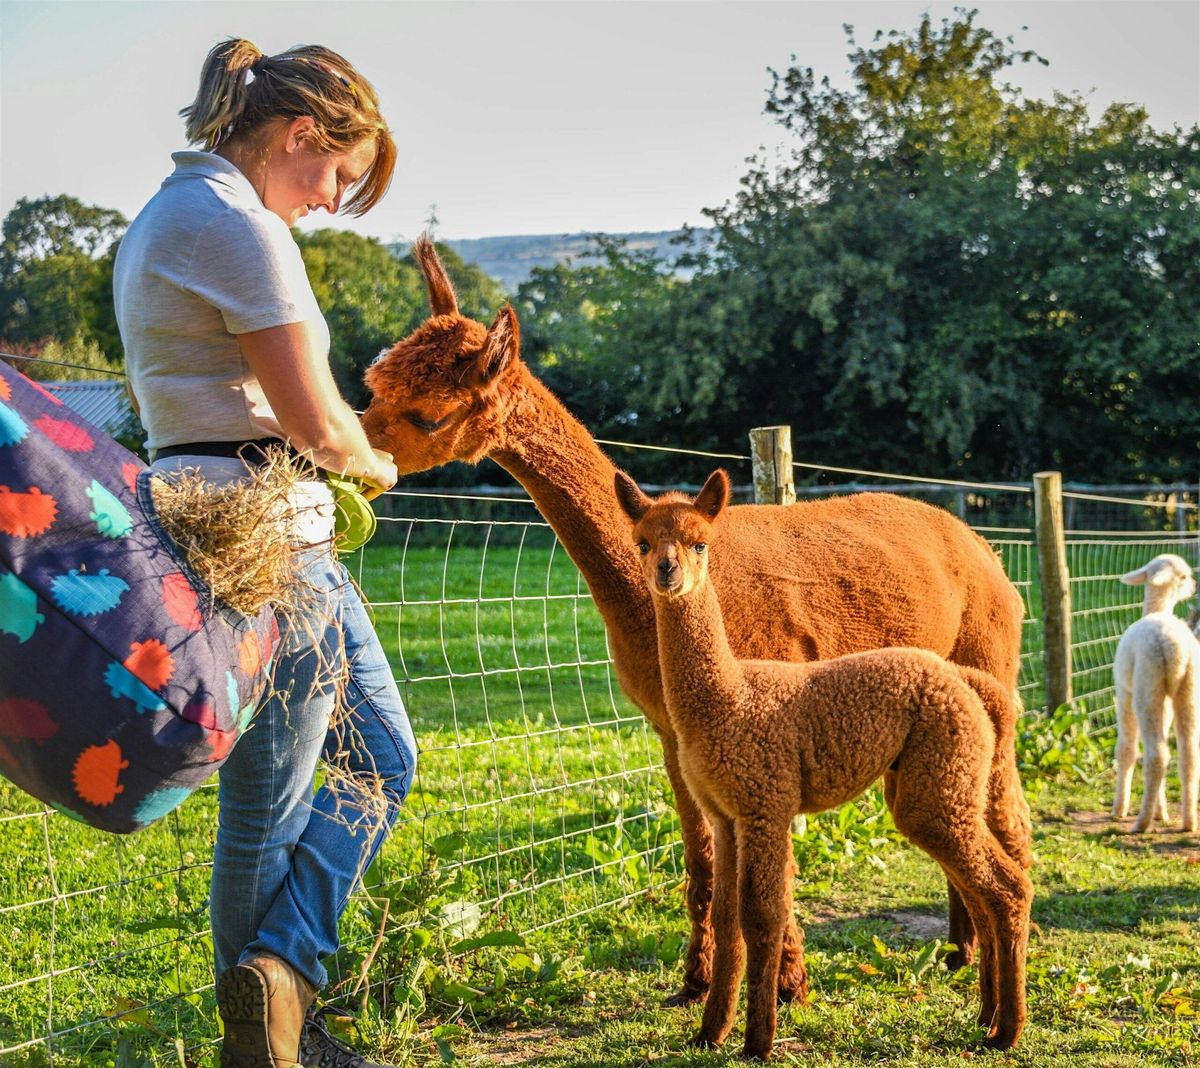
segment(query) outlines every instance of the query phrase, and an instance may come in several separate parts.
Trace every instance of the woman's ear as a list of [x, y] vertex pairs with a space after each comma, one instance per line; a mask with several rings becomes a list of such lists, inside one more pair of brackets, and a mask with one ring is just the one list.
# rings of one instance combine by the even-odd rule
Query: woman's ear
[[305, 115], [294, 118], [287, 124], [284, 140], [284, 150], [290, 153], [297, 151], [301, 146], [311, 138], [315, 129], [315, 120], [310, 116]]

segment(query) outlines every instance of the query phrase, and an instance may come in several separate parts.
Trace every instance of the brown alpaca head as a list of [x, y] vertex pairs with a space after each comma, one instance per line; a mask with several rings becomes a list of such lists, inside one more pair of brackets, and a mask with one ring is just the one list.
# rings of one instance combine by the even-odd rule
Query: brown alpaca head
[[668, 597], [686, 596], [703, 585], [707, 576], [708, 548], [714, 536], [714, 523], [727, 504], [730, 492], [729, 476], [719, 468], [712, 474], [694, 499], [680, 492], [669, 492], [656, 499], [647, 497], [629, 476], [619, 470], [615, 477], [615, 490], [620, 505], [632, 524], [632, 539], [641, 556], [643, 574], [652, 595]]
[[432, 314], [421, 327], [386, 351], [368, 369], [364, 377], [372, 398], [361, 423], [372, 445], [391, 453], [400, 474], [416, 472], [454, 460], [477, 461], [497, 445], [505, 416], [506, 386], [514, 376], [519, 359], [519, 324], [510, 305], [503, 306], [490, 328], [460, 315], [453, 287], [427, 234], [414, 244], [414, 255], [427, 282]]

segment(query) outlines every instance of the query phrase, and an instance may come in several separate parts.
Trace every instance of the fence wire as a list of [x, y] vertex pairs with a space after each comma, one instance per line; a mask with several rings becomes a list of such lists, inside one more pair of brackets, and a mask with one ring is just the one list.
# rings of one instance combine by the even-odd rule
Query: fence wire
[[[621, 904], [652, 889], [674, 891], [682, 879], [681, 848], [658, 743], [642, 715], [617, 688], [602, 624], [579, 573], [526, 497], [498, 489], [389, 494], [380, 505], [381, 533], [353, 562], [402, 690], [422, 750], [417, 779], [400, 821], [345, 920], [343, 948], [332, 963], [334, 992], [352, 990], [377, 937], [381, 902], [414, 921], [432, 906], [454, 932], [497, 925], [525, 933]], [[104, 835], [54, 813], [0, 779], [0, 935], [9, 947], [0, 957], [0, 1062], [7, 1064], [104, 1064], [137, 1054], [176, 1064], [217, 1041], [207, 897], [216, 818], [215, 781], [164, 820], [128, 839]], [[1156, 495], [1079, 494], [1066, 544], [1073, 602], [1075, 694], [1100, 730], [1112, 724], [1111, 662], [1116, 640], [1138, 613], [1141, 591], [1116, 580], [1160, 551], [1177, 552], [1196, 564], [1195, 495], [1169, 488]], [[871, 482], [872, 472], [854, 472], [864, 482], [812, 490], [823, 495], [886, 486], [953, 510], [990, 541], [1027, 606], [1019, 686], [1026, 709], [1042, 707], [1042, 611], [1027, 487]], [[373, 972], [384, 984], [400, 979], [387, 959], [376, 959]]]

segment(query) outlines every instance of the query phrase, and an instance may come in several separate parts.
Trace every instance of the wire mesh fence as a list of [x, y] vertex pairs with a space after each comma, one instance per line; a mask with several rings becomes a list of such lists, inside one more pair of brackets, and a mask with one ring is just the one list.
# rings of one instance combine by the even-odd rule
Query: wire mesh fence
[[[474, 491], [392, 493], [380, 504], [381, 531], [374, 544], [351, 560], [402, 689], [422, 751], [417, 781], [394, 833], [345, 920], [343, 946], [332, 964], [334, 992], [354, 991], [376, 943], [382, 906], [416, 917], [430, 906], [457, 932], [493, 925], [528, 933], [682, 881], [682, 854], [659, 745], [643, 717], [616, 685], [602, 623], [578, 572], [527, 497], [506, 487]], [[165, 820], [128, 839], [106, 836], [59, 815], [0, 781], [0, 931], [10, 951], [0, 955], [0, 1060], [5, 1064], [120, 1063], [121, 1050], [144, 1050], [177, 1064], [217, 1040], [207, 902], [209, 870], [216, 822], [216, 791], [211, 784]], [[1170, 487], [1150, 494], [1079, 494], [1066, 547], [1072, 579], [1075, 693], [1099, 730], [1112, 724], [1111, 661], [1117, 638], [1138, 613], [1139, 591], [1116, 580], [1159, 552], [1177, 552], [1196, 564], [1195, 495]], [[864, 471], [855, 483], [812, 487], [808, 497], [884, 488], [916, 495], [954, 511], [990, 541], [1026, 604], [1019, 691], [1028, 710], [1043, 704], [1041, 608], [1029, 488], [874, 477]], [[376, 959], [372, 972], [383, 984], [398, 981], [401, 962]], [[692, 456], [697, 484], [712, 466], [711, 453]]]

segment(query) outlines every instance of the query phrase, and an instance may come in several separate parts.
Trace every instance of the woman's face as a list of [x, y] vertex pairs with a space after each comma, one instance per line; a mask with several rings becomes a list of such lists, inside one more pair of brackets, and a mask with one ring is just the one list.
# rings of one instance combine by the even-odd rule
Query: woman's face
[[338, 211], [345, 189], [353, 186], [365, 173], [375, 159], [376, 147], [373, 139], [368, 139], [347, 152], [328, 154], [313, 148], [311, 133], [313, 126], [311, 118], [295, 119], [286, 127], [282, 141], [277, 141], [264, 172], [261, 190], [264, 206], [279, 217], [290, 227], [310, 212], [324, 207], [331, 215]]

